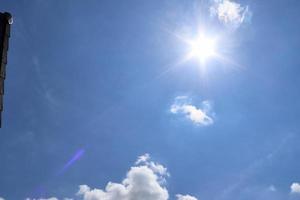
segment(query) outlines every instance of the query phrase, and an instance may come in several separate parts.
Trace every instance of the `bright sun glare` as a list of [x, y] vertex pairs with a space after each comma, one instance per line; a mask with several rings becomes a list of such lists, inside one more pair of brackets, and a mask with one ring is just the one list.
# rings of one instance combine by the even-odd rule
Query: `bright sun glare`
[[216, 40], [212, 38], [206, 37], [203, 33], [196, 38], [196, 39], [187, 41], [190, 48], [188, 57], [191, 59], [193, 58], [198, 59], [201, 63], [205, 63], [206, 60], [216, 55]]

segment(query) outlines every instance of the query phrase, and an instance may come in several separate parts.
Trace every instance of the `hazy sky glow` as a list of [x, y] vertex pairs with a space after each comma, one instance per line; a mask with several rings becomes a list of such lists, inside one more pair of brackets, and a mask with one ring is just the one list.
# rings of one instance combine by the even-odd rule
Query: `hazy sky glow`
[[3, 127], [0, 131], [0, 200], [240, 200], [300, 200], [300, 137], [299, 132], [300, 106], [299, 52], [300, 46], [300, 2], [288, 0], [261, 1], [239, 0], [160, 0], [142, 1], [54, 0], [50, 1], [34, 0], [9, 0], [1, 2], [1, 11], [10, 11], [14, 17], [11, 35], [5, 92], [3, 119]]

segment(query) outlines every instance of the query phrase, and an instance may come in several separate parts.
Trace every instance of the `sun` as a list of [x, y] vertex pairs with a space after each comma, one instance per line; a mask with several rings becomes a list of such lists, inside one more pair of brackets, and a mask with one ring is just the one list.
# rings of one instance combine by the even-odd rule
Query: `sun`
[[190, 40], [187, 41], [189, 48], [188, 58], [191, 59], [196, 59], [200, 61], [203, 65], [209, 58], [216, 56], [216, 39], [208, 37], [207, 36], [203, 34], [199, 34], [199, 35], [197, 38]]

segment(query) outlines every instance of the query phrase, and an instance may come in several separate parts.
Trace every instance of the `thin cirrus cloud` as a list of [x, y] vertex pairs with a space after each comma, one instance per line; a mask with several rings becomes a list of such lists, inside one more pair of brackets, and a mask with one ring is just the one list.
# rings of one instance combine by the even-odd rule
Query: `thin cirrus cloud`
[[183, 115], [192, 122], [197, 125], [208, 126], [213, 124], [214, 122], [211, 103], [208, 101], [202, 101], [201, 106], [202, 107], [198, 108], [194, 105], [190, 103], [190, 99], [186, 96], [180, 96], [176, 97], [174, 102], [171, 106], [170, 108], [170, 112], [174, 114], [179, 114]]
[[276, 192], [277, 190], [275, 186], [274, 185], [270, 185], [268, 188], [268, 190], [272, 192]]
[[252, 13], [247, 5], [245, 6], [242, 5], [238, 3], [234, 2], [230, 0], [212, 0], [212, 4], [210, 8], [210, 12], [211, 16], [216, 17], [217, 17], [219, 21], [226, 25], [230, 26], [234, 28], [238, 28], [241, 24], [251, 21]]
[[[91, 188], [87, 185], [80, 185], [79, 190], [76, 194], [78, 200], [169, 200], [169, 193], [166, 187], [166, 179], [169, 175], [167, 168], [162, 165], [151, 160], [150, 154], [143, 154], [145, 155], [139, 156], [134, 166], [131, 167], [124, 178], [121, 183], [116, 183], [110, 182], [106, 185], [105, 189]], [[197, 198], [189, 195], [185, 195], [177, 194], [176, 197], [177, 200], [197, 200]], [[57, 198], [53, 197], [48, 199], [36, 199], [39, 200], [58, 200]]]
[[177, 196], [176, 194], [177, 200], [196, 200], [198, 199], [194, 197], [189, 195], [182, 195], [178, 194]]
[[[49, 198], [45, 198], [33, 199], [27, 198], [24, 200], [59, 200], [55, 197], [51, 197]], [[67, 200], [69, 199], [65, 199], [63, 200]], [[1, 200], [1, 199], [0, 198], [0, 200]], [[72, 199], [71, 198], [71, 200], [72, 200]]]
[[294, 182], [296, 183], [292, 183], [291, 187], [290, 185], [291, 193], [296, 193], [300, 194], [300, 183]]
[[[51, 197], [49, 198], [45, 198], [33, 199], [27, 198], [24, 200], [59, 200], [59, 199], [55, 197]], [[74, 200], [70, 198], [69, 198], [65, 198], [62, 200]], [[0, 198], [0, 200], [1, 200], [1, 199]]]

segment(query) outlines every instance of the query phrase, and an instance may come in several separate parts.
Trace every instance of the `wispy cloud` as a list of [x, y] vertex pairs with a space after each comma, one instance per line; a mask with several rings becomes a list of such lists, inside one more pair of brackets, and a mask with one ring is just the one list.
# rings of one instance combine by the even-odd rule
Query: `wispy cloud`
[[146, 162], [150, 160], [150, 156], [147, 152], [146, 154], [139, 156], [136, 162], [134, 163], [137, 165], [141, 164], [142, 163]]
[[[169, 193], [166, 187], [166, 182], [161, 180], [165, 180], [170, 175], [166, 167], [156, 162], [152, 161], [149, 154], [146, 154], [139, 156], [134, 166], [131, 167], [127, 173], [125, 178], [119, 183], [108, 182], [105, 189], [92, 188], [87, 185], [80, 185], [75, 199], [86, 200], [149, 200], [169, 200]], [[189, 195], [184, 195], [178, 194], [176, 196], [177, 200], [198, 200], [194, 197]], [[59, 200], [55, 197], [52, 197], [48, 199], [31, 199], [34, 200]], [[64, 200], [73, 200], [65, 198]], [[30, 200], [29, 198], [25, 200]]]
[[[52, 197], [48, 198], [43, 198], [35, 199], [31, 199], [27, 198], [26, 200], [59, 200], [55, 197]], [[63, 199], [66, 200], [68, 199]], [[1, 200], [1, 199], [0, 198], [0, 200]], [[71, 200], [72, 200], [72, 199], [71, 198]]]
[[277, 190], [275, 186], [274, 185], [270, 185], [268, 188], [268, 190], [272, 192], [276, 192]]
[[241, 4], [234, 2], [230, 0], [213, 0], [212, 6], [210, 8], [210, 13], [212, 17], [216, 16], [223, 24], [231, 26], [235, 28], [238, 28], [241, 24], [245, 22], [249, 22], [252, 16], [252, 12], [250, 10], [248, 6], [242, 6]]
[[154, 172], [158, 174], [162, 177], [167, 176], [169, 176], [169, 174], [167, 170], [167, 168], [166, 168], [162, 165], [158, 163], [156, 163], [152, 161], [151, 160], [150, 154], [147, 153], [143, 155], [138, 157], [138, 158], [135, 164], [138, 165], [143, 164], [141, 165], [145, 165], [149, 168]]
[[300, 183], [294, 182], [296, 183], [292, 183], [291, 187], [290, 185], [291, 193], [296, 193], [300, 194]]
[[190, 103], [190, 99], [186, 96], [180, 96], [176, 97], [174, 102], [171, 106], [170, 108], [170, 112], [174, 114], [182, 114], [187, 118], [193, 122], [194, 124], [206, 126], [211, 125], [215, 122], [214, 121], [212, 117], [212, 111], [211, 113], [212, 108], [211, 103], [208, 101], [203, 101], [200, 108], [198, 108], [194, 105]]
[[[280, 137], [279, 143], [274, 143], [275, 148], [269, 153], [255, 160], [247, 167], [243, 170], [238, 173], [239, 174], [237, 179], [235, 180], [233, 184], [226, 186], [226, 187], [220, 194], [217, 199], [229, 199], [233, 197], [237, 197], [237, 193], [241, 193], [239, 194], [242, 195], [244, 194], [239, 192], [243, 190], [248, 190], [249, 192], [249, 186], [251, 186], [247, 184], [250, 178], [255, 176], [263, 171], [267, 164], [273, 162], [278, 159], [278, 155], [284, 151], [284, 150], [294, 136], [294, 134], [288, 134], [281, 138]], [[263, 188], [265, 189], [269, 192], [274, 192], [278, 193], [279, 189], [272, 185], [267, 188]]]
[[43, 98], [45, 99], [48, 106], [54, 110], [58, 110], [59, 105], [60, 105], [59, 101], [54, 94], [54, 89], [49, 86], [45, 80], [45, 75], [43, 74], [41, 65], [40, 60], [37, 56], [34, 56], [32, 60], [35, 70], [36, 74], [39, 84], [37, 88], [38, 88], [38, 91]]
[[[51, 197], [49, 198], [45, 198], [33, 199], [27, 198], [24, 200], [59, 200], [59, 199], [55, 197]], [[75, 199], [69, 198], [64, 198], [61, 200], [73, 200]], [[0, 200], [2, 200], [1, 198]]]
[[198, 199], [194, 197], [189, 195], [182, 195], [178, 194], [177, 196], [176, 194], [177, 200], [196, 200]]

